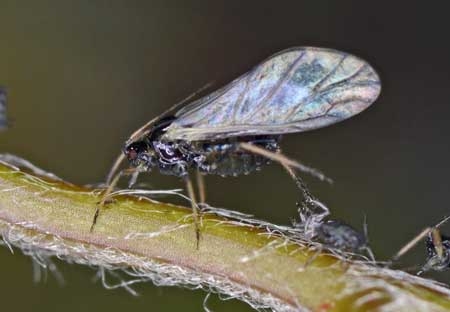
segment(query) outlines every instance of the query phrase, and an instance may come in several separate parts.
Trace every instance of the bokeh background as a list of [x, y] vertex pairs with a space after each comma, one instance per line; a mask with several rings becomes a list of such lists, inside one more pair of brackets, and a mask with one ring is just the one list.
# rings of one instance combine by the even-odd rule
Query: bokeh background
[[[0, 133], [0, 152], [15, 153], [72, 182], [82, 184], [101, 182], [127, 136], [136, 128], [208, 82], [215, 81], [217, 87], [228, 82], [273, 53], [292, 46], [308, 45], [335, 48], [350, 52], [367, 60], [378, 70], [383, 82], [382, 94], [378, 101], [364, 113], [339, 124], [311, 132], [286, 136], [282, 142], [286, 154], [322, 170], [336, 181], [330, 185], [305, 177], [313, 192], [332, 209], [333, 215], [361, 229], [364, 213], [368, 219], [371, 246], [379, 259], [388, 259], [409, 239], [424, 227], [435, 223], [450, 212], [449, 198], [450, 64], [449, 22], [446, 9], [425, 2], [361, 1], [70, 1], [2, 1], [0, 5], [0, 84], [9, 90], [9, 115], [13, 123], [9, 131]], [[62, 263], [57, 264], [67, 283], [60, 285], [50, 274], [45, 282], [33, 283], [31, 260], [17, 253], [13, 255], [5, 248], [0, 248], [0, 296], [3, 308], [18, 311], [198, 311], [202, 309], [203, 292], [143, 285], [137, 286], [141, 297], [133, 297], [121, 289], [107, 290], [92, 281], [95, 272], [88, 268]], [[236, 178], [207, 177], [209, 204], [253, 214], [260, 218], [286, 225], [296, 214], [297, 191], [289, 177], [275, 164], [254, 175]], [[223, 302], [213, 295], [208, 304], [213, 311], [250, 311], [250, 307], [235, 301]], [[154, 173], [147, 179], [154, 188], [176, 188], [184, 186], [178, 179]], [[424, 263], [425, 252], [422, 244], [404, 259], [403, 267]], [[427, 275], [445, 282], [450, 281], [449, 274]]]

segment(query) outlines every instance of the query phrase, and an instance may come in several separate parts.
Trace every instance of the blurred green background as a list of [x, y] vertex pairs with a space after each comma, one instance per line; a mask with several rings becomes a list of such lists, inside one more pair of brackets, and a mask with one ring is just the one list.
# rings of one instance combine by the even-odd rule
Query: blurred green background
[[[215, 81], [217, 86], [227, 83], [273, 53], [292, 46], [307, 45], [330, 47], [353, 53], [367, 60], [378, 70], [383, 82], [382, 95], [374, 105], [362, 114], [334, 126], [310, 132], [285, 136], [282, 145], [286, 154], [322, 170], [336, 181], [330, 185], [305, 177], [313, 192], [331, 208], [334, 216], [362, 229], [364, 213], [368, 218], [371, 245], [379, 259], [388, 259], [405, 242], [425, 226], [435, 223], [449, 213], [448, 199], [450, 150], [448, 140], [450, 129], [450, 47], [446, 9], [412, 2], [374, 1], [66, 1], [10, 1], [0, 0], [0, 84], [9, 90], [9, 114], [13, 124], [9, 131], [0, 133], [0, 152], [14, 153], [72, 182], [82, 184], [101, 182], [127, 136], [135, 129], [208, 82]], [[5, 248], [0, 248], [0, 265], [2, 310], [29, 311], [200, 311], [205, 296], [203, 292], [153, 286], [149, 284], [137, 286], [141, 297], [133, 297], [123, 290], [105, 290], [99, 282], [93, 283], [94, 270], [85, 267], [57, 263], [67, 283], [61, 286], [50, 274], [46, 282], [33, 283], [31, 260], [17, 253], [13, 255]], [[207, 177], [209, 204], [253, 214], [260, 218], [287, 225], [296, 214], [297, 191], [289, 177], [275, 164], [253, 175], [236, 178]], [[213, 311], [251, 311], [247, 305], [234, 301], [223, 302], [213, 295], [208, 304]], [[153, 188], [176, 188], [184, 186], [177, 178], [162, 176], [155, 172], [148, 178]], [[406, 257], [403, 266], [423, 263], [425, 255], [423, 245]], [[433, 274], [433, 278], [449, 282], [449, 274]]]

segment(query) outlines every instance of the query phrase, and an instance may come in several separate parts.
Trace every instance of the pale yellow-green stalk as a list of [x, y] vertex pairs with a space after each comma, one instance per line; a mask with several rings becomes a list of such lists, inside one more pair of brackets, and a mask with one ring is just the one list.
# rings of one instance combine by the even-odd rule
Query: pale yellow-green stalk
[[448, 289], [430, 281], [398, 271], [384, 269], [362, 262], [351, 262], [322, 251], [306, 268], [305, 263], [314, 255], [315, 251], [283, 235], [278, 235], [254, 224], [248, 224], [209, 213], [203, 216], [200, 245], [197, 251], [191, 212], [188, 208], [126, 196], [119, 196], [102, 210], [93, 234], [89, 232], [93, 215], [101, 196], [101, 192], [19, 170], [4, 163], [0, 163], [0, 232], [6, 242], [28, 254], [38, 254], [46, 257], [57, 256], [61, 259], [98, 267], [102, 270], [123, 270], [131, 279], [144, 281], [153, 280], [156, 284], [201, 287], [243, 300], [255, 307], [268, 307], [277, 311], [313, 310], [318, 311], [450, 311], [450, 293]]

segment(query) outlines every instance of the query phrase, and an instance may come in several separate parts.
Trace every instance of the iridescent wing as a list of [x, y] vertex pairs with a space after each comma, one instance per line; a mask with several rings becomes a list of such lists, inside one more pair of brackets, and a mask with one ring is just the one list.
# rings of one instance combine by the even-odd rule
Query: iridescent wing
[[352, 55], [339, 51], [329, 49], [308, 47], [299, 47], [283, 51], [267, 59], [245, 74], [215, 92], [188, 105], [175, 114], [176, 120], [167, 127], [163, 138], [169, 140], [186, 140], [190, 141], [226, 138], [236, 136], [278, 134], [306, 131], [330, 125], [360, 113], [376, 100], [381, 88], [379, 77], [373, 68], [366, 62]]

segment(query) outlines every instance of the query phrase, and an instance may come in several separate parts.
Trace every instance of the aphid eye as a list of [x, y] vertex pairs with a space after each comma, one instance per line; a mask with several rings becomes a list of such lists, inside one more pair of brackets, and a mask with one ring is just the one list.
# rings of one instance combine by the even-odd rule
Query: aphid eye
[[129, 160], [135, 160], [137, 157], [137, 152], [133, 149], [129, 149], [127, 155]]
[[136, 142], [129, 145], [125, 148], [124, 152], [130, 162], [131, 161], [136, 160], [139, 156], [140, 154], [146, 150], [146, 144], [143, 142]]

